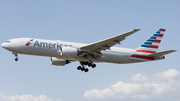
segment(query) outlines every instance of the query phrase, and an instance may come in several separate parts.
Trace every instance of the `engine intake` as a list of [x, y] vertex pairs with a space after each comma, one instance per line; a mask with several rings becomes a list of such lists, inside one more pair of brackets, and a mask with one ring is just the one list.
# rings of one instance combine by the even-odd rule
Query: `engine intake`
[[51, 65], [62, 66], [67, 65], [65, 64], [71, 63], [67, 60], [62, 59], [55, 57], [51, 57]]

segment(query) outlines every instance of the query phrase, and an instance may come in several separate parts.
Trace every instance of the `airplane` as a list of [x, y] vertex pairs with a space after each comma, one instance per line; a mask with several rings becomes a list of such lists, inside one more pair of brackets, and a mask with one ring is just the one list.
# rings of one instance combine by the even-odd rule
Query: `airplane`
[[96, 42], [89, 44], [78, 43], [61, 41], [62, 40], [50, 40], [31, 38], [19, 38], [11, 39], [3, 43], [2, 44], [1, 46], [7, 50], [11, 51], [15, 56], [15, 61], [18, 61], [18, 53], [21, 54], [33, 55], [51, 57], [51, 65], [62, 66], [63, 66], [70, 63], [74, 61], [79, 61], [81, 65], [77, 67], [77, 70], [80, 70], [88, 73], [89, 69], [84, 67], [86, 66], [86, 65], [90, 67], [95, 68], [96, 66], [95, 62], [103, 62], [121, 64], [144, 62], [158, 60], [164, 59], [165, 57], [164, 55], [177, 51], [178, 50], [171, 50], [160, 52], [156, 52], [166, 29], [160, 28], [159, 30], [148, 39], [140, 46], [136, 49], [132, 49], [116, 47], [111, 47], [113, 46], [120, 43], [122, 41], [128, 36], [140, 30], [141, 29], [135, 29], [125, 33], [109, 38]]

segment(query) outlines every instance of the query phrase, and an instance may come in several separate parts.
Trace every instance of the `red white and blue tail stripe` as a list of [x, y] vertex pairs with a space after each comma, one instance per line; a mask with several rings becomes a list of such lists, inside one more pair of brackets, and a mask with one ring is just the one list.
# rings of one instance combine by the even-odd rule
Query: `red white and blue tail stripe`
[[145, 53], [150, 53], [148, 54], [156, 53], [156, 52], [158, 48], [160, 43], [165, 31], [166, 30], [161, 28], [154, 34], [152, 35], [154, 36], [152, 36], [138, 48], [137, 48], [136, 52]]

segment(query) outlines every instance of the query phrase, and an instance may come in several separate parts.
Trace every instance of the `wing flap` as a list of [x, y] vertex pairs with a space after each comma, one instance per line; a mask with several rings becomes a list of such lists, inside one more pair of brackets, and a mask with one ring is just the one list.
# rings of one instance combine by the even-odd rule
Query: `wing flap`
[[153, 57], [162, 56], [176, 51], [178, 50], [167, 50], [169, 51], [165, 51], [152, 54], [146, 56]]

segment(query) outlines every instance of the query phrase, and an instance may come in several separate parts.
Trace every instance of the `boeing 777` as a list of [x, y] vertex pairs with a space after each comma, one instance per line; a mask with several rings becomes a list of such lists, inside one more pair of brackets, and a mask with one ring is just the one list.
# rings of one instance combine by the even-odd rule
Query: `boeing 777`
[[72, 62], [73, 61], [79, 61], [81, 65], [77, 67], [77, 69], [88, 73], [89, 69], [84, 67], [87, 65], [90, 67], [95, 68], [96, 66], [95, 62], [104, 62], [121, 64], [132, 63], [151, 61], [164, 59], [165, 57], [164, 55], [177, 51], [175, 50], [171, 50], [160, 52], [156, 52], [158, 48], [165, 31], [166, 30], [161, 28], [139, 47], [136, 49], [132, 49], [116, 47], [111, 47], [113, 46], [120, 43], [122, 41], [128, 36], [140, 30], [141, 29], [135, 29], [133, 30], [116, 36], [103, 40], [89, 44], [76, 43], [57, 40], [58, 41], [52, 40], [48, 40], [32, 38], [21, 38], [11, 39], [2, 44], [1, 46], [6, 49], [10, 51], [16, 56], [15, 61], [18, 61], [18, 53], [21, 54], [34, 55], [51, 57], [51, 64], [54, 65], [59, 66], [63, 66]]

